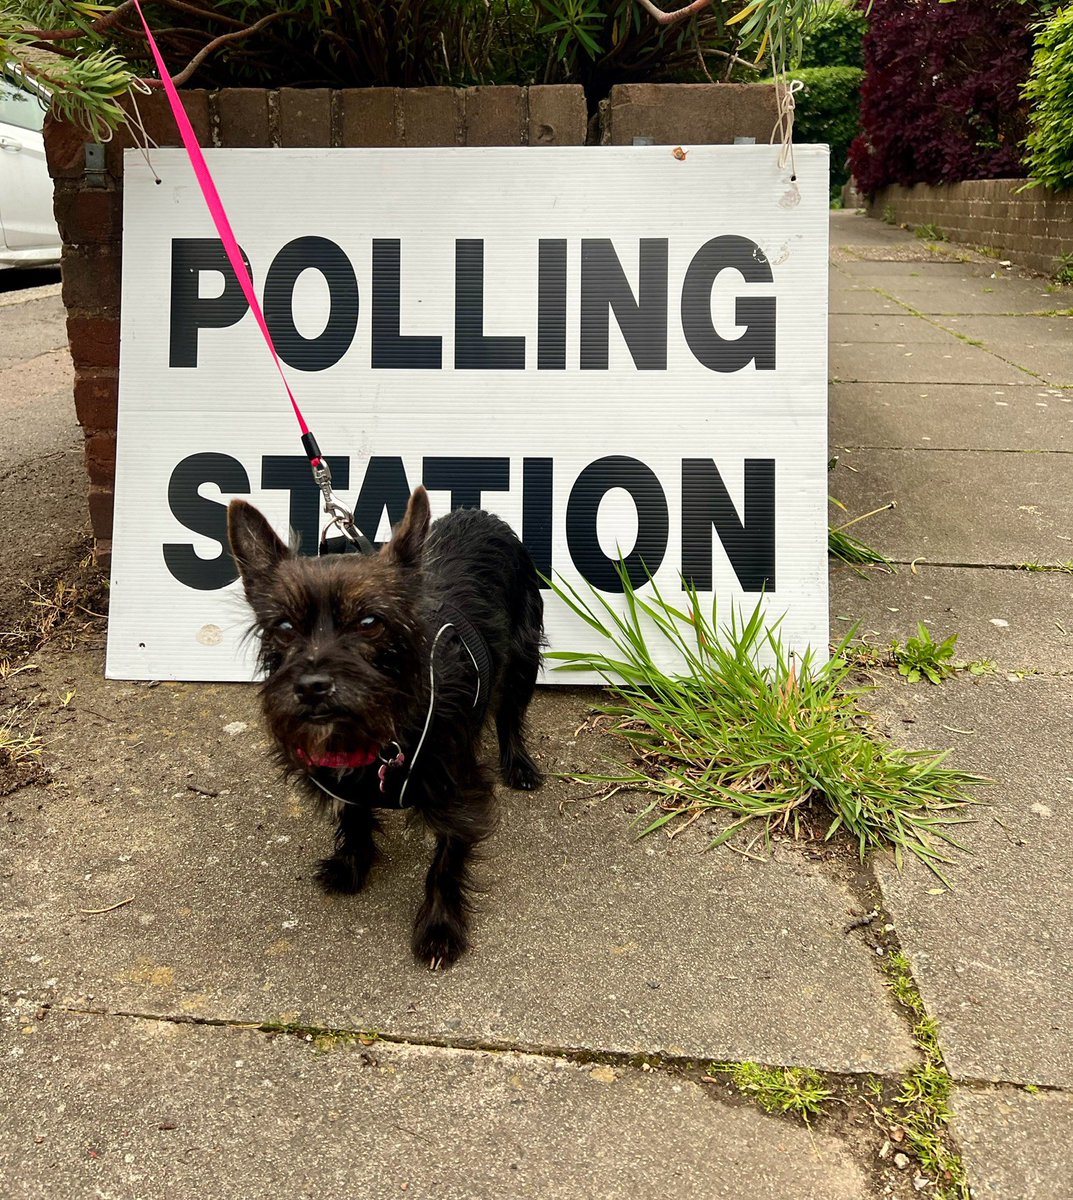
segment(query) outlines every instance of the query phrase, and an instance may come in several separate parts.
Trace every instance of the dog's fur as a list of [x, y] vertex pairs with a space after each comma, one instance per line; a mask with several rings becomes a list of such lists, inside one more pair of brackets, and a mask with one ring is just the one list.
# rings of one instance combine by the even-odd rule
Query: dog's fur
[[[407, 761], [386, 769], [384, 785], [394, 803], [411, 768], [405, 796], [438, 839], [411, 943], [416, 958], [435, 967], [451, 963], [467, 948], [471, 853], [492, 829], [494, 789], [491, 773], [477, 758], [482, 727], [494, 716], [503, 778], [513, 788], [533, 789], [542, 778], [524, 743], [524, 720], [539, 670], [543, 607], [535, 565], [507, 524], [485, 511], [458, 510], [430, 525], [428, 495], [419, 486], [391, 540], [374, 556], [351, 554], [303, 559], [288, 549], [257, 510], [240, 499], [230, 502], [229, 539], [261, 641], [263, 711], [284, 770], [303, 779], [311, 795], [326, 799], [314, 780], [336, 798], [336, 850], [319, 864], [318, 881], [329, 892], [353, 893], [361, 890], [376, 854], [374, 835], [380, 827], [374, 809], [385, 805], [379, 770], [398, 744]], [[445, 616], [437, 611], [443, 601], [455, 606], [484, 638], [492, 662], [488, 703], [472, 706], [478, 679], [465, 645], [455, 636], [442, 637], [435, 651], [435, 705], [417, 764], [411, 764], [430, 710], [430, 653]]]

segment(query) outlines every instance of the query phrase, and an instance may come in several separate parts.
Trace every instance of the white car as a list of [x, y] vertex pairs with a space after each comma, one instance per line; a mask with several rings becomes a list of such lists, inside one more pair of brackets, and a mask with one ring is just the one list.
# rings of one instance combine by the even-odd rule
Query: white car
[[46, 165], [42, 132], [48, 98], [31, 84], [14, 76], [0, 75], [0, 268], [60, 262], [61, 240], [53, 213], [53, 186]]

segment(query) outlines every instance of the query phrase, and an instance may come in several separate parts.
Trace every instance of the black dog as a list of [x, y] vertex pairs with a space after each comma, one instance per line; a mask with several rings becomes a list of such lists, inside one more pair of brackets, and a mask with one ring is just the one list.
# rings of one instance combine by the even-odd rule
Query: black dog
[[376, 855], [377, 807], [414, 807], [435, 833], [437, 842], [413, 936], [413, 953], [434, 968], [451, 963], [467, 948], [471, 852], [492, 829], [494, 789], [491, 773], [478, 760], [478, 743], [488, 717], [495, 715], [503, 779], [514, 788], [535, 789], [542, 777], [524, 745], [523, 725], [540, 664], [543, 606], [536, 569], [522, 543], [505, 523], [485, 511], [458, 510], [431, 525], [427, 493], [418, 487], [392, 539], [376, 554], [300, 558], [287, 548], [256, 509], [237, 499], [229, 507], [229, 539], [261, 640], [263, 711], [285, 770], [304, 778], [311, 793], [334, 804], [337, 826], [335, 854], [320, 863], [317, 879], [328, 892], [359, 892]]

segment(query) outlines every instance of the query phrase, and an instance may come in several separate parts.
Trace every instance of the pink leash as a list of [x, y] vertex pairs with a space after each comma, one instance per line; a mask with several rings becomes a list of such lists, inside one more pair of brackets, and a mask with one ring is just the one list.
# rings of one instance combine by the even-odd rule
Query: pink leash
[[364, 540], [354, 526], [352, 513], [333, 496], [330, 471], [305, 420], [286, 377], [254, 289], [251, 277], [241, 253], [219, 194], [181, 100], [142, 10], [140, 0], [133, 1], [144, 27], [148, 42], [181, 137], [195, 175], [229, 261], [253, 313], [281, 378], [301, 430], [301, 440], [313, 470], [314, 479], [324, 496], [326, 511], [349, 539], [356, 544]]

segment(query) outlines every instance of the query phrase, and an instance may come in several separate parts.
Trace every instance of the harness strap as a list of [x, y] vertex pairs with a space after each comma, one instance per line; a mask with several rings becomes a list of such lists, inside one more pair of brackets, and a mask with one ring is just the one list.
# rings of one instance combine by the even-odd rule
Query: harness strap
[[475, 710], [480, 706], [486, 708], [491, 698], [492, 664], [491, 655], [486, 641], [461, 609], [447, 601], [441, 600], [436, 607], [438, 612], [453, 626], [455, 633], [472, 662], [477, 678], [477, 685], [472, 706]]
[[[457, 638], [473, 666], [476, 684], [471, 708], [477, 711], [477, 719], [482, 723], [490, 698], [492, 674], [491, 654], [484, 638], [460, 609], [446, 601], [439, 601], [434, 608], [439, 624], [429, 652], [429, 702], [423, 728], [415, 750], [406, 766], [406, 773], [397, 800], [392, 803], [382, 785], [381, 791], [386, 801], [373, 807], [404, 809], [413, 806], [406, 803], [406, 792], [429, 732], [436, 709], [436, 654], [445, 637], [453, 634]], [[314, 785], [333, 799], [344, 804], [353, 804], [325, 786], [312, 771], [307, 775]], [[389, 768], [394, 764], [389, 761], [381, 769], [381, 781], [383, 784], [385, 767]]]

